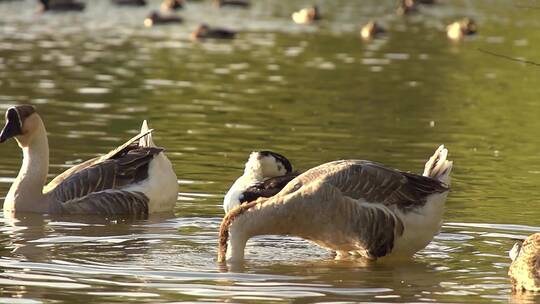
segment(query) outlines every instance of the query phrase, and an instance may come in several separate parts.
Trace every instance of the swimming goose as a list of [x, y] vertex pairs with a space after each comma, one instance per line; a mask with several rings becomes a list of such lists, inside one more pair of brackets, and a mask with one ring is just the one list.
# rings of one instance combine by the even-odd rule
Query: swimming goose
[[14, 136], [23, 153], [23, 162], [19, 173], [6, 196], [4, 204], [4, 213], [25, 212], [60, 214], [69, 214], [130, 215], [141, 217], [151, 213], [171, 211], [175, 204], [178, 190], [177, 179], [170, 162], [161, 149], [155, 146], [145, 120], [140, 133], [119, 147], [105, 155], [87, 161], [69, 169], [55, 178], [44, 188], [49, 166], [49, 149], [46, 131], [42, 120], [32, 105], [22, 105], [9, 108], [6, 112], [6, 124], [0, 134], [0, 144]]
[[245, 165], [244, 173], [236, 180], [228, 191], [224, 198], [223, 207], [226, 213], [243, 203], [253, 201], [260, 197], [270, 197], [276, 194], [291, 180], [299, 174], [291, 171], [294, 170], [289, 160], [282, 155], [271, 151], [260, 151], [251, 153]]
[[304, 8], [299, 11], [292, 14], [292, 18], [295, 23], [300, 24], [307, 24], [312, 23], [321, 19], [322, 19], [319, 11], [318, 6], [314, 5], [314, 6], [308, 8]]
[[510, 256], [512, 260], [508, 273], [510, 277], [512, 285], [514, 291], [522, 291], [527, 290], [536, 292], [540, 291], [540, 233], [536, 233], [529, 236], [522, 244], [516, 243], [510, 252]]
[[40, 11], [80, 11], [84, 10], [86, 4], [78, 2], [75, 2], [71, 0], [60, 0], [52, 1], [52, 2], [48, 0], [39, 0], [40, 4]]
[[112, 1], [115, 5], [124, 6], [146, 6], [146, 0], [112, 0]]
[[384, 33], [385, 32], [384, 28], [374, 21], [369, 21], [366, 25], [362, 26], [360, 33], [361, 38], [364, 40], [368, 40], [380, 35]]
[[157, 11], [153, 11], [145, 18], [144, 23], [145, 27], [151, 27], [155, 25], [159, 25], [175, 23], [180, 23], [184, 21], [181, 17], [174, 15], [163, 15], [161, 14]]
[[236, 36], [236, 32], [228, 29], [220, 28], [212, 28], [206, 24], [201, 24], [192, 32], [190, 38], [192, 41], [196, 41], [204, 39], [232, 39]]
[[279, 193], [270, 198], [260, 198], [256, 201], [241, 205], [232, 210], [226, 215], [221, 223], [218, 256], [218, 262], [230, 261], [235, 262], [243, 261], [246, 242], [252, 237], [258, 235], [291, 235], [301, 237], [336, 252], [338, 258], [351, 254], [374, 260], [383, 257], [409, 257], [426, 246], [438, 232], [441, 226], [445, 202], [449, 189], [452, 162], [447, 160], [447, 150], [441, 145], [426, 164], [423, 175], [408, 173], [385, 167], [377, 163], [361, 160], [343, 160], [327, 163], [311, 169], [300, 175], [287, 184]]
[[461, 40], [466, 36], [475, 34], [477, 30], [477, 26], [473, 20], [469, 18], [465, 18], [459, 21], [456, 21], [448, 25], [446, 29], [447, 31], [447, 37], [452, 40]]

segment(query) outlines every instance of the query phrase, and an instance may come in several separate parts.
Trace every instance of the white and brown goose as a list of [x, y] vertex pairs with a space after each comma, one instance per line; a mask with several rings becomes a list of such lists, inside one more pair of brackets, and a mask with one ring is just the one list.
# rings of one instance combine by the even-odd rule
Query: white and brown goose
[[107, 154], [87, 161], [71, 168], [62, 173], [45, 186], [49, 165], [49, 148], [45, 125], [33, 106], [27, 105], [20, 105], [8, 109], [6, 113], [6, 124], [0, 134], [0, 144], [14, 136], [23, 153], [23, 162], [19, 173], [6, 196], [4, 204], [4, 213], [25, 212], [61, 214], [131, 215], [139, 217], [158, 212], [170, 212], [175, 204], [178, 191], [177, 177], [170, 162], [163, 152], [163, 148], [156, 147], [153, 142], [151, 133], [145, 120], [142, 124], [141, 133]]
[[522, 243], [516, 243], [510, 252], [510, 257], [512, 260], [508, 273], [511, 280], [513, 290], [517, 292], [529, 291], [534, 292], [540, 292], [540, 233], [535, 233], [526, 238]]
[[260, 197], [270, 197], [276, 194], [290, 181], [299, 174], [294, 172], [290, 161], [282, 155], [271, 151], [259, 151], [251, 153], [245, 165], [244, 173], [233, 184], [224, 197], [223, 207], [226, 213], [243, 203], [250, 202], [255, 200]]
[[255, 201], [243, 204], [230, 211], [223, 219], [220, 229], [218, 256], [218, 262], [230, 261], [235, 262], [243, 261], [246, 242], [252, 237], [258, 235], [289, 235], [301, 237], [336, 252], [337, 256], [357, 255], [373, 260], [384, 257], [410, 257], [416, 252], [426, 247], [441, 228], [444, 205], [449, 189], [452, 162], [447, 160], [447, 150], [441, 145], [426, 164], [423, 175], [404, 172], [389, 168], [377, 163], [361, 160], [343, 160], [327, 163], [311, 169], [292, 180], [277, 194], [269, 198], [260, 198]]

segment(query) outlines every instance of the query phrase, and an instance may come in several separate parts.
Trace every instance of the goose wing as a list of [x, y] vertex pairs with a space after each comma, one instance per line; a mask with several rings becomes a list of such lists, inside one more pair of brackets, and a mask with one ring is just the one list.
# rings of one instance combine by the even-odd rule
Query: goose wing
[[68, 169], [56, 177], [45, 187], [44, 191], [45, 193], [49, 192], [55, 188], [65, 180], [71, 176], [92, 166], [100, 163], [110, 159], [114, 159], [120, 157], [125, 154], [129, 151], [135, 148], [139, 147], [138, 141], [142, 138], [150, 137], [152, 131], [147, 128], [145, 130], [124, 143], [124, 144], [104, 155], [93, 158], [82, 163], [74, 166]]
[[240, 200], [240, 203], [250, 202], [255, 200], [260, 197], [271, 197], [275, 195], [281, 191], [289, 182], [299, 175], [299, 173], [295, 172], [293, 173], [281, 176], [273, 177], [249, 187], [243, 193]]
[[[72, 174], [66, 178], [53, 189], [48, 194], [53, 196], [54, 200], [63, 203], [65, 203], [88, 196], [88, 199], [95, 199], [96, 195], [89, 195], [96, 193], [104, 196], [99, 200], [106, 201], [112, 196], [106, 194], [106, 190], [113, 190], [128, 186], [142, 181], [148, 178], [148, 166], [153, 157], [164, 150], [161, 148], [151, 147], [137, 148], [133, 146], [131, 149], [126, 148], [124, 152], [114, 157], [92, 165]], [[111, 200], [109, 203], [114, 204], [115, 200]]]
[[428, 196], [432, 194], [444, 192], [450, 190], [438, 180], [389, 168], [377, 163], [361, 160], [345, 160], [327, 163], [311, 169], [298, 177], [296, 182], [289, 183], [283, 191], [285, 192], [293, 190], [304, 184], [308, 184], [315, 181], [321, 181], [332, 185], [338, 189], [343, 195], [355, 199], [363, 199], [369, 203], [376, 203], [383, 204], [388, 207], [394, 206], [404, 211], [408, 211], [424, 205]]
[[61, 203], [57, 201], [51, 205], [50, 213], [55, 214], [63, 215], [67, 214], [89, 214], [106, 216], [123, 215], [129, 215], [138, 218], [145, 218], [148, 214], [148, 207], [149, 199], [144, 193], [135, 191], [113, 190], [108, 190], [100, 192], [91, 193], [83, 197], [75, 198], [65, 202]]

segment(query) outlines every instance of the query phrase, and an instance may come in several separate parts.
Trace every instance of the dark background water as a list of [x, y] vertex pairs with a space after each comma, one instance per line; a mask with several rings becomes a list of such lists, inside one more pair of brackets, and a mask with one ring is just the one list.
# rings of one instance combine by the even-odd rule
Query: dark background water
[[[540, 141], [539, 66], [521, 64], [486, 54], [479, 49], [540, 62], [537, 44], [540, 38], [540, 4], [532, 1], [443, 1], [408, 18], [394, 16], [394, 1], [317, 1], [325, 17], [319, 25], [297, 26], [290, 21], [291, 12], [311, 3], [307, 1], [254, 1], [250, 10], [216, 9], [207, 2], [190, 2], [182, 14], [185, 24], [146, 29], [141, 22], [150, 9], [159, 7], [159, 1], [151, 1], [146, 8], [116, 8], [105, 0], [86, 1], [87, 11], [79, 14], [35, 14], [35, 1], [0, 1], [0, 111], [15, 104], [30, 103], [36, 105], [47, 126], [51, 151], [51, 178], [74, 163], [108, 151], [136, 133], [143, 119], [149, 119], [157, 143], [165, 147], [179, 177], [180, 195], [173, 216], [134, 222], [93, 222], [37, 216], [3, 220], [0, 224], [0, 291], [6, 303], [39, 301], [122, 302], [224, 301], [241, 302], [280, 301], [450, 302], [535, 301], [534, 296], [511, 296], [507, 270], [509, 263], [507, 253], [514, 241], [540, 229], [537, 189], [540, 182]], [[395, 265], [365, 265], [360, 261], [334, 261], [328, 252], [301, 240], [287, 237], [260, 237], [248, 243], [246, 268], [227, 270], [216, 265], [216, 232], [223, 214], [222, 199], [233, 180], [240, 175], [249, 152], [266, 148], [286, 155], [297, 169], [306, 169], [327, 161], [346, 158], [370, 159], [404, 170], [421, 172], [426, 159], [441, 142], [447, 146], [454, 161], [453, 189], [448, 199], [442, 233], [410, 263]], [[1, 145], [0, 172], [0, 195], [3, 199], [19, 168], [21, 155], [14, 141]], [[200, 21], [240, 31], [235, 41], [191, 43], [188, 36]], [[445, 39], [445, 24], [464, 16], [474, 17], [480, 33], [457, 44]], [[386, 36], [368, 43], [359, 41], [358, 26], [375, 17], [389, 30]]]

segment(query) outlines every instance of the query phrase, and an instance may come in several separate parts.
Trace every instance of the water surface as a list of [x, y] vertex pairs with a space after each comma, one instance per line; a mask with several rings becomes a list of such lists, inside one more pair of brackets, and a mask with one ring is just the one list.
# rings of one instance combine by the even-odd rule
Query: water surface
[[[394, 1], [318, 1], [326, 19], [314, 26], [296, 26], [289, 21], [290, 12], [310, 3], [303, 1], [254, 1], [251, 10], [218, 10], [206, 2], [191, 2], [182, 13], [185, 24], [145, 29], [141, 20], [160, 1], [151, 1], [147, 8], [115, 8], [105, 0], [87, 1], [87, 10], [80, 14], [34, 14], [34, 1], [0, 1], [0, 111], [14, 104], [34, 103], [46, 123], [51, 147], [51, 178], [75, 163], [108, 151], [136, 133], [143, 119], [149, 119], [157, 143], [165, 147], [179, 178], [180, 192], [174, 213], [135, 222], [30, 216], [0, 221], [0, 301], [27, 303], [55, 301], [76, 302], [290, 302], [473, 302], [536, 301], [534, 296], [511, 296], [507, 252], [517, 238], [539, 231], [537, 186], [540, 182], [539, 68], [483, 54], [478, 48], [540, 62], [536, 46], [540, 38], [539, 10], [518, 7], [510, 1], [444, 1], [409, 18], [394, 17]], [[421, 172], [426, 159], [441, 142], [447, 145], [455, 165], [452, 191], [448, 199], [442, 231], [428, 247], [405, 264], [369, 264], [356, 260], [334, 261], [329, 252], [294, 237], [257, 237], [249, 243], [244, 268], [227, 269], [216, 263], [217, 230], [223, 213], [221, 206], [223, 195], [240, 172], [251, 150], [270, 149], [286, 155], [297, 169], [306, 169], [330, 160], [353, 158], [378, 161], [403, 170]], [[20, 166], [20, 151], [12, 140], [0, 147], [0, 194], [2, 201]], [[226, 42], [190, 43], [189, 32], [201, 21], [241, 31], [237, 40]], [[463, 16], [473, 16], [479, 25], [479, 34], [460, 43], [450, 43], [443, 34], [446, 23]], [[358, 40], [358, 27], [374, 17], [390, 30], [386, 36], [368, 43]]]

